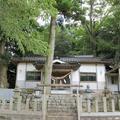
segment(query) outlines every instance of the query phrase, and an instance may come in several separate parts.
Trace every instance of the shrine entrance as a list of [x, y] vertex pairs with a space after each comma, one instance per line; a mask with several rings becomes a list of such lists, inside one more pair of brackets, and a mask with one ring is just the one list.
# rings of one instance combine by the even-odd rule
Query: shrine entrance
[[[63, 85], [70, 85], [71, 83], [71, 71], [61, 71], [63, 72], [59, 71], [53, 71], [52, 74], [51, 84], [52, 84], [56, 85], [54, 84]], [[58, 87], [60, 86], [56, 87], [52, 87], [52, 90], [70, 90], [70, 86], [62, 87]]]

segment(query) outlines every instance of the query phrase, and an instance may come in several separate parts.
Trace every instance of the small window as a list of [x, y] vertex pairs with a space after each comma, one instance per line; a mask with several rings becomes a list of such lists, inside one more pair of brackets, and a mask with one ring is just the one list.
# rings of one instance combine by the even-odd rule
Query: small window
[[96, 81], [96, 73], [81, 73], [80, 76], [80, 81]]
[[26, 81], [40, 81], [41, 79], [41, 72], [33, 71], [28, 71], [26, 74]]

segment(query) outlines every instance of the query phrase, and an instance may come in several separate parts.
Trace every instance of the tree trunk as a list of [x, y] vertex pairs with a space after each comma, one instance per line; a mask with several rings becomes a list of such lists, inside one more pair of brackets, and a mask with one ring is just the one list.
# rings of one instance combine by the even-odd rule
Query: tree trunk
[[5, 53], [5, 43], [4, 42], [0, 42], [0, 57], [1, 55], [0, 60], [0, 88], [4, 88], [8, 87], [7, 76], [7, 65], [2, 57]]
[[[51, 84], [51, 79], [52, 69], [52, 65], [54, 54], [55, 40], [55, 32], [56, 22], [56, 18], [55, 17], [51, 17], [50, 30], [49, 41], [48, 46], [49, 44], [48, 48], [49, 46], [49, 52], [47, 58], [46, 57], [45, 69], [44, 84]], [[50, 87], [45, 90], [44, 88], [45, 92], [46, 93], [50, 93]]]

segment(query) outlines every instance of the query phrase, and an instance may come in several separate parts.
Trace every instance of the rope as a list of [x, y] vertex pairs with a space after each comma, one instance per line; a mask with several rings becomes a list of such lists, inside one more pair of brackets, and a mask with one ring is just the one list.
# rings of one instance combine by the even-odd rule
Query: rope
[[56, 77], [52, 76], [52, 80], [59, 80], [63, 79], [72, 73], [70, 72], [65, 75], [60, 77]]

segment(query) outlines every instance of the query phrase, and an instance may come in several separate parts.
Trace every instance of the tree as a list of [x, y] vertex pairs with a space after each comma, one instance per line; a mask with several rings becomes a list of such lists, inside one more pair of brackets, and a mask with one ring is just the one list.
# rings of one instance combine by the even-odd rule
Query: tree
[[74, 3], [75, 5], [76, 3], [77, 7], [73, 6], [71, 10], [72, 11], [68, 18], [74, 20], [72, 26], [69, 28], [72, 28], [68, 30], [70, 34], [68, 38], [72, 36], [72, 45], [74, 45], [70, 53], [75, 54], [94, 54], [95, 56], [99, 56], [99, 44], [101, 40], [99, 34], [104, 26], [107, 18], [109, 17], [112, 12], [112, 8], [110, 4], [109, 4], [107, 0], [86, 0], [78, 1], [80, 0], [75, 0]]
[[19, 48], [20, 52], [21, 50], [23, 54], [26, 50], [34, 53], [45, 54], [47, 50], [47, 42], [44, 42], [43, 39], [43, 35], [40, 33], [39, 28], [39, 27], [36, 21], [36, 17], [39, 16], [40, 12], [40, 4], [39, 0], [31, 1], [33, 0], [0, 0], [0, 69], [0, 87], [7, 87], [7, 75], [6, 77], [8, 63], [9, 61], [8, 57], [6, 57], [10, 51], [9, 50], [6, 46], [6, 44], [13, 42], [15, 42]]
[[[69, 13], [67, 12], [71, 9], [72, 1], [73, 0], [55, 0], [57, 1], [52, 1], [53, 3], [47, 1], [46, 3], [48, 3], [48, 9], [45, 8], [45, 13], [47, 10], [48, 12], [51, 5], [52, 10], [51, 8], [52, 12], [49, 12], [50, 16], [51, 16], [50, 29], [49, 39], [48, 43], [49, 53], [48, 53], [45, 65], [45, 70], [44, 83], [47, 84], [51, 84], [51, 80], [52, 68], [52, 63], [54, 55], [55, 41], [55, 34], [56, 30], [55, 32], [56, 24], [56, 16], [58, 11], [64, 13], [62, 14]], [[45, 93], [47, 92], [51, 92], [49, 90], [45, 89]]]
[[102, 54], [108, 58], [113, 58], [115, 63], [115, 64], [119, 64], [120, 62], [119, 63], [120, 59], [120, 41], [119, 37], [120, 31], [120, 21], [119, 23], [120, 15], [120, 6], [117, 4], [112, 4], [112, 14], [107, 17], [107, 18], [102, 26], [101, 30], [99, 32], [98, 39], [100, 39], [98, 43], [99, 44], [98, 47], [99, 54]]

